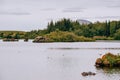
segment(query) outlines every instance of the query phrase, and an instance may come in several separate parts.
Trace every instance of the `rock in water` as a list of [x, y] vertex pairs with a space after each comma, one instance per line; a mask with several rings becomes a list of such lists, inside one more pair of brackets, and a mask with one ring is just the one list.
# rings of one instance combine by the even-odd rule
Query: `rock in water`
[[84, 72], [80, 74], [83, 76], [91, 76], [94, 75], [92, 76], [96, 75], [96, 73], [90, 72]]
[[102, 59], [100, 58], [99, 57], [96, 61], [95, 66], [98, 67], [102, 66]]
[[48, 42], [49, 39], [45, 37], [41, 36], [39, 36], [35, 38], [33, 42], [40, 43], [44, 42]]
[[106, 53], [106, 54], [102, 56], [102, 57], [97, 59], [95, 63], [95, 66], [98, 67], [120, 67], [120, 55], [115, 55], [111, 53]]

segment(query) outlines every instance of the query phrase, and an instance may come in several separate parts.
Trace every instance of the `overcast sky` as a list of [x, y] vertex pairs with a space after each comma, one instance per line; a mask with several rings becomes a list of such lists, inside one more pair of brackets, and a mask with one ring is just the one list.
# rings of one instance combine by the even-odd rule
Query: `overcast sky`
[[96, 21], [114, 20], [120, 20], [120, 0], [0, 0], [0, 30], [24, 30], [41, 29], [46, 28], [47, 23], [51, 21], [52, 20], [58, 20], [62, 18], [69, 18], [73, 20], [80, 19], [86, 19], [93, 22]]

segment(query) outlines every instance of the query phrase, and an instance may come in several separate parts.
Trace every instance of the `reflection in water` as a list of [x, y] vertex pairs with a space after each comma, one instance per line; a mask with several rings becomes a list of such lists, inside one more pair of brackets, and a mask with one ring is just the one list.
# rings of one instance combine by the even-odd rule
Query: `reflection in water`
[[48, 48], [52, 50], [52, 49], [55, 50], [53, 49], [58, 50], [56, 49], [61, 50], [71, 50], [78, 49], [82, 49], [80, 48]]
[[[96, 68], [98, 75], [97, 73], [97, 77], [101, 78], [100, 80], [120, 80], [120, 76], [119, 78], [120, 74], [120, 68], [109, 68], [103, 67], [105, 68]], [[100, 77], [100, 76], [101, 76], [102, 77]]]
[[58, 64], [56, 65], [58, 65], [62, 68], [69, 68], [75, 66], [75, 63], [73, 63], [74, 60], [72, 58], [68, 57], [61, 57], [63, 58], [59, 58], [56, 63]]
[[108, 74], [120, 74], [120, 68], [112, 68], [105, 67], [101, 68], [96, 68], [97, 70], [103, 73]]
[[50, 48], [48, 49], [55, 50], [76, 50], [85, 49], [89, 49], [102, 50], [120, 50], [120, 48], [67, 48], [63, 47], [65, 48]]
[[49, 66], [58, 67], [56, 68], [60, 67], [58, 68], [61, 69], [59, 68], [64, 69], [67, 68], [65, 69], [70, 68], [74, 68], [72, 67], [76, 66], [77, 63], [76, 62], [74, 58], [72, 57], [65, 56], [64, 54], [60, 57], [48, 57]]

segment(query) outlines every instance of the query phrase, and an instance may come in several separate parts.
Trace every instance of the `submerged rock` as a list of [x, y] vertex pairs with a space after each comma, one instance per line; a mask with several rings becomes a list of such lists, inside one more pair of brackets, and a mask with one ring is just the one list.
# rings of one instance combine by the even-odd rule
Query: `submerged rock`
[[24, 42], [28, 42], [28, 40], [30, 39], [26, 38], [25, 37]]
[[94, 75], [92, 76], [96, 75], [96, 73], [90, 72], [84, 72], [80, 74], [83, 76], [89, 76]]

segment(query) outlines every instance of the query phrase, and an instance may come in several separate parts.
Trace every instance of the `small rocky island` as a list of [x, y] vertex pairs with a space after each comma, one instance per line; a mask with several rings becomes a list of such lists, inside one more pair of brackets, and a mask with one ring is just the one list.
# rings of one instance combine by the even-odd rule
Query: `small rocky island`
[[117, 55], [110, 53], [106, 53], [106, 54], [102, 56], [102, 57], [97, 59], [95, 63], [95, 66], [98, 67], [120, 67], [120, 55], [118, 53]]

